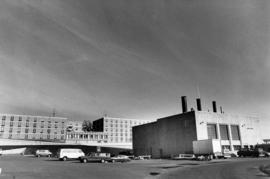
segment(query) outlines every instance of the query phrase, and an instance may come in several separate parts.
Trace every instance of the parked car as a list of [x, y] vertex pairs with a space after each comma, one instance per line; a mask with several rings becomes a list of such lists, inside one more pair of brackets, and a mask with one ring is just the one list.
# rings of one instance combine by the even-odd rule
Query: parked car
[[134, 160], [135, 160], [135, 156], [133, 155], [127, 155], [129, 159]]
[[111, 160], [110, 153], [91, 153], [87, 155], [80, 158], [80, 162], [82, 163], [93, 162], [100, 162], [102, 163], [107, 162]]
[[85, 156], [84, 152], [80, 149], [72, 148], [62, 148], [64, 149], [59, 149], [57, 153], [57, 158], [58, 156], [59, 160], [65, 161], [69, 159], [79, 159], [84, 156]]
[[240, 149], [237, 153], [239, 157], [265, 157], [269, 156], [267, 152], [263, 151], [263, 149], [261, 148], [257, 148], [253, 149], [243, 148], [244, 149]]
[[131, 161], [132, 160], [128, 157], [130, 156], [122, 155], [117, 155], [119, 156], [111, 157], [111, 159], [109, 161], [113, 163], [118, 162], [122, 162], [120, 163], [127, 162]]
[[138, 160], [144, 160], [147, 159], [145, 160], [151, 159], [151, 155], [140, 155], [142, 156], [137, 156], [133, 159]]
[[202, 161], [210, 161], [214, 158], [213, 157], [212, 155], [198, 155], [200, 156], [196, 156], [195, 160]]
[[51, 157], [52, 155], [52, 154], [49, 150], [39, 149], [40, 150], [37, 150], [35, 155], [37, 156], [35, 157]]
[[180, 154], [172, 156], [172, 159], [175, 160], [191, 160], [195, 159], [195, 155], [193, 154]]

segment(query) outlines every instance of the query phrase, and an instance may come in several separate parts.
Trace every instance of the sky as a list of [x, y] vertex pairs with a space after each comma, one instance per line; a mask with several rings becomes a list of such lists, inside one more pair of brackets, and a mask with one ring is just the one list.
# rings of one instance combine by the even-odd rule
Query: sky
[[266, 0], [257, 1], [251, 0], [146, 0], [142, 1], [126, 0], [11, 0], [0, 0], [0, 113], [6, 113], [40, 115], [52, 115], [54, 108], [57, 116], [67, 117], [74, 120], [94, 120], [105, 115], [116, 117], [146, 119], [155, 119], [182, 112], [180, 96], [187, 96], [189, 109], [195, 106], [195, 100], [198, 96], [198, 88], [201, 97], [203, 110], [212, 110], [211, 104], [212, 100], [216, 100], [218, 106], [222, 106], [225, 113], [258, 114], [266, 120], [270, 114], [270, 79], [270, 1]]

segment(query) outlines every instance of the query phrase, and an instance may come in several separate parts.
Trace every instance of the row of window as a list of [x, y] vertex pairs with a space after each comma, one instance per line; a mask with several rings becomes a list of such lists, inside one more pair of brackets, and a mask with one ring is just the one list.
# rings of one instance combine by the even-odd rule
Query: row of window
[[112, 136], [132, 136], [132, 134], [128, 135], [128, 134], [119, 133], [121, 134], [116, 133], [112, 134], [114, 133], [109, 134]]
[[[13, 132], [13, 128], [9, 128], [9, 133], [12, 133]], [[30, 130], [26, 128], [25, 131], [25, 133], [29, 133]], [[48, 134], [52, 132], [51, 131], [50, 129], [47, 129], [47, 132]], [[3, 134], [4, 130], [1, 126], [1, 128], [0, 132], [2, 132]], [[32, 133], [36, 133], [36, 129], [34, 129], [33, 128]], [[61, 134], [64, 134], [66, 132], [63, 130], [61, 130]], [[17, 129], [17, 133], [21, 133], [21, 130]], [[53, 133], [57, 134], [57, 131], [56, 131]], [[43, 131], [42, 131], [39, 133], [43, 133]]]
[[118, 131], [122, 133], [123, 132], [127, 132], [125, 133], [130, 132], [132, 132], [132, 129], [126, 130], [128, 129], [123, 130], [125, 129], [111, 129], [105, 128], [105, 132], [112, 131], [110, 132], [115, 132], [113, 131], [117, 132], [118, 132]]
[[87, 138], [92, 139], [108, 139], [108, 136], [106, 135], [97, 135], [89, 134], [91, 135], [87, 134], [69, 134], [69, 136], [68, 134], [69, 138], [74, 139], [72, 138], [79, 139], [89, 139]]
[[[46, 139], [50, 140], [50, 139], [54, 139], [54, 140], [58, 139], [57, 136], [53, 136], [53, 138], [52, 137], [51, 135], [45, 135], [47, 136], [43, 135], [38, 136], [40, 137], [35, 136], [31, 136], [27, 134], [25, 134], [24, 138], [27, 139], [42, 139], [40, 140], [44, 139], [42, 140]], [[8, 138], [10, 139], [19, 138], [19, 137], [18, 135], [10, 134], [9, 134]], [[63, 135], [59, 138], [62, 140], [66, 139], [65, 138]]]
[[132, 125], [139, 125], [144, 124], [147, 122], [135, 121], [129, 120], [131, 121], [123, 120], [110, 120], [106, 119], [105, 121], [105, 125], [107, 123], [115, 123], [115, 124], [119, 123], [124, 124], [124, 122], [127, 126], [129, 124]]
[[[45, 121], [41, 121], [40, 127], [43, 128], [45, 127], [44, 122]], [[54, 125], [54, 128], [58, 128], [59, 125], [58, 122], [55, 122]], [[22, 127], [22, 122], [19, 121], [17, 124], [18, 127]], [[48, 123], [47, 127], [50, 128], [53, 126], [51, 123], [52, 122], [48, 122]], [[14, 126], [14, 122], [12, 121], [10, 121], [9, 126]], [[6, 125], [5, 121], [3, 119], [1, 125], [4, 126]], [[26, 121], [26, 123], [25, 127], [29, 127], [30, 125], [29, 126], [29, 121]], [[33, 127], [37, 127], [37, 122], [33, 122], [33, 126], [32, 124]], [[64, 128], [65, 127], [64, 122], [62, 122], [62, 126], [60, 127]]]
[[123, 125], [119, 124], [121, 125], [115, 124], [116, 125], [110, 124], [112, 125], [105, 125], [105, 127], [109, 127], [113, 128], [113, 127], [126, 128], [131, 128], [131, 126], [127, 125]]
[[118, 138], [112, 139], [111, 137], [110, 141], [113, 142], [117, 142], [115, 143], [120, 142], [132, 142], [132, 139], [126, 138], [127, 139], [122, 138]]
[[[239, 127], [238, 125], [230, 125], [231, 129], [231, 134], [229, 134], [228, 125], [219, 124], [220, 135], [220, 139], [223, 140], [229, 140], [231, 135], [232, 140], [240, 140], [240, 136]], [[217, 124], [207, 124], [207, 127], [208, 139], [218, 139], [217, 130]]]
[[[14, 122], [14, 116], [11, 116], [10, 121], [10, 126], [13, 126]], [[6, 119], [6, 116], [3, 116], [2, 119], [2, 126], [4, 126], [6, 122], [5, 123]], [[21, 126], [22, 124], [22, 119], [23, 118], [19, 117], [18, 124], [18, 126]], [[33, 126], [36, 126], [37, 124], [38, 123], [36, 117], [33, 122]], [[26, 127], [28, 127], [30, 122], [30, 121], [28, 118], [26, 121]], [[51, 127], [52, 123], [52, 121], [47, 121], [48, 125], [48, 127]], [[58, 123], [61, 123], [57, 121], [55, 121], [54, 124], [56, 128], [58, 127]], [[41, 121], [40, 124], [41, 122], [41, 127], [44, 127], [45, 121]], [[65, 125], [65, 122], [60, 122], [62, 123], [62, 127], [66, 126]]]

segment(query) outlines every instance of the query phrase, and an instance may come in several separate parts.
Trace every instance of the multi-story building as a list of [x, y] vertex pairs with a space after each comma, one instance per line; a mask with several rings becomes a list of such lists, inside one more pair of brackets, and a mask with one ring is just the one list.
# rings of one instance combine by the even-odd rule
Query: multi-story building
[[65, 139], [67, 118], [58, 117], [36, 116], [24, 115], [4, 114], [0, 114], [0, 126], [1, 124], [0, 133], [0, 138], [5, 139], [14, 139], [35, 140], [58, 141], [64, 141]]
[[103, 118], [93, 121], [93, 130], [97, 132], [102, 132], [106, 133], [107, 136], [108, 134], [108, 140], [106, 140], [110, 143], [132, 143], [132, 127], [148, 123], [153, 121], [147, 120], [131, 119], [117, 118], [107, 117], [103, 117]]

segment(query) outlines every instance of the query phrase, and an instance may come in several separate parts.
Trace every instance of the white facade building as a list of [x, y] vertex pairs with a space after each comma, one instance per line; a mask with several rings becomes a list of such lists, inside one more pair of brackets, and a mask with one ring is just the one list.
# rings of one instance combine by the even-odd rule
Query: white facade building
[[5, 114], [0, 114], [0, 122], [1, 126], [0, 133], [0, 138], [3, 139], [14, 139], [35, 140], [58, 141], [63, 141], [65, 140], [66, 130], [66, 126], [67, 118], [58, 117], [38, 116], [25, 115]]
[[103, 117], [103, 118], [93, 121], [93, 129], [94, 131], [103, 132], [107, 134], [108, 136], [108, 142], [111, 143], [127, 143], [131, 145], [132, 143], [132, 127], [148, 123], [152, 122], [153, 121], [149, 120], [129, 119], [121, 118]]

